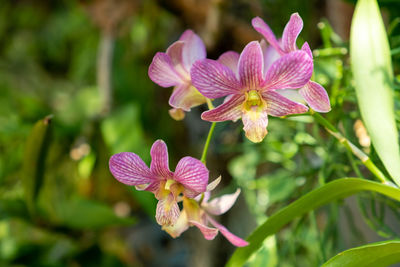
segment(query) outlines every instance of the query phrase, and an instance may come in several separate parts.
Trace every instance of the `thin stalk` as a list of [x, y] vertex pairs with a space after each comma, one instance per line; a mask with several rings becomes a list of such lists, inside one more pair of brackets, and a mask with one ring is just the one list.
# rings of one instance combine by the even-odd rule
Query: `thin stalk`
[[[214, 130], [216, 123], [217, 122], [212, 122], [207, 138], [204, 146], [202, 154], [201, 159], [200, 159], [202, 163], [206, 164], [206, 158], [209, 146]], [[207, 98], [206, 97], [206, 102], [209, 109], [209, 110], [214, 109], [213, 103], [212, 103], [211, 99]]]
[[392, 184], [390, 181], [382, 172], [371, 160], [367, 154], [366, 154], [352, 143], [339, 132], [339, 130], [334, 127], [331, 123], [318, 113], [310, 110], [309, 114], [314, 117], [315, 120], [320, 124], [325, 127], [325, 129], [341, 143], [345, 146], [348, 151], [352, 153], [358, 158], [359, 158], [364, 165], [368, 168], [375, 177], [383, 183], [388, 184]]
[[209, 146], [214, 130], [216, 123], [217, 122], [212, 122], [209, 132], [207, 137], [206, 142], [204, 146], [202, 154], [201, 159], [200, 159], [202, 163], [206, 164], [206, 158]]

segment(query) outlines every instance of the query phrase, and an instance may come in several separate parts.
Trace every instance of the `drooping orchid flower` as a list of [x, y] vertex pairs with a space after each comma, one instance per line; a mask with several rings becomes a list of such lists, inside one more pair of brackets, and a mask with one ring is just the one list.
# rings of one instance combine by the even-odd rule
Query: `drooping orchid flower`
[[[210, 191], [214, 189], [218, 184], [221, 178], [218, 178], [209, 185], [203, 196], [199, 196], [194, 199], [183, 197], [183, 209], [177, 222], [174, 226], [166, 226], [162, 228], [174, 238], [180, 236], [181, 233], [185, 231], [191, 226], [196, 226], [207, 240], [213, 240], [219, 231], [229, 242], [238, 247], [248, 246], [248, 242], [231, 233], [228, 229], [213, 219], [212, 215], [221, 215], [228, 211], [236, 201], [240, 193], [240, 188], [234, 193], [215, 198], [210, 201]], [[208, 226], [210, 223], [213, 227]]]
[[154, 57], [148, 71], [148, 74], [151, 80], [162, 87], [169, 87], [174, 86], [173, 92], [169, 100], [169, 104], [173, 107], [169, 112], [172, 117], [177, 120], [183, 119], [186, 112], [190, 111], [191, 108], [197, 106], [206, 102], [206, 98], [200, 94], [198, 90], [191, 84], [190, 71], [192, 65], [196, 60], [206, 58], [206, 50], [203, 41], [192, 30], [186, 30], [177, 41], [168, 47], [166, 53], [158, 52]]
[[253, 41], [247, 45], [239, 56], [233, 52], [228, 52], [222, 55], [217, 61], [208, 59], [199, 60], [194, 63], [191, 70], [192, 83], [205, 96], [209, 98], [218, 98], [226, 96], [224, 103], [214, 109], [202, 113], [202, 119], [209, 121], [223, 121], [230, 120], [235, 121], [242, 118], [246, 135], [248, 139], [254, 142], [261, 142], [267, 133], [268, 115], [277, 116], [307, 112], [307, 107], [286, 98], [276, 91], [283, 89], [301, 88], [311, 79], [313, 65], [311, 57], [304, 51], [295, 51], [282, 56], [270, 65], [268, 69], [264, 69], [264, 55], [259, 42]]
[[178, 198], [181, 194], [188, 198], [193, 198], [206, 191], [209, 173], [205, 165], [197, 159], [190, 157], [184, 157], [178, 163], [174, 172], [170, 171], [169, 167], [167, 145], [161, 140], [157, 140], [153, 145], [150, 152], [152, 160], [149, 168], [138, 155], [128, 152], [124, 152], [113, 155], [110, 159], [109, 164], [110, 171], [117, 180], [127, 185], [136, 186], [136, 189], [149, 191], [153, 193], [158, 200], [156, 212], [156, 219], [159, 224], [163, 226], [174, 225], [180, 215], [180, 211], [177, 203]]
[[[259, 17], [253, 18], [252, 23], [255, 30], [262, 34], [271, 46], [269, 47], [264, 46], [265, 53], [270, 55], [266, 58], [273, 58], [272, 54], [278, 54], [278, 57], [282, 56], [294, 51], [298, 51], [296, 43], [297, 38], [303, 27], [303, 22], [298, 13], [294, 13], [285, 27], [282, 35], [282, 39], [278, 41], [270, 27]], [[328, 95], [325, 89], [319, 84], [313, 81], [309, 81], [306, 85], [299, 90], [299, 93], [313, 110], [320, 112], [329, 112], [331, 108]], [[312, 59], [312, 52], [307, 42], [305, 42], [300, 50], [305, 51]]]

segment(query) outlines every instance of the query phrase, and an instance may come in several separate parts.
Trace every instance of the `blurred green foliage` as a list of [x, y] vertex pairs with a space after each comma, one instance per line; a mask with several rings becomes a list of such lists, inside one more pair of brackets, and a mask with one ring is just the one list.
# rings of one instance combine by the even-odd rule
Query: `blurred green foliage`
[[[166, 239], [159, 231], [160, 239], [153, 239], [145, 232], [146, 240], [132, 244], [131, 235], [140, 236], [139, 231], [157, 231], [158, 227], [135, 230], [138, 225], [154, 225], [155, 199], [151, 193], [136, 191], [115, 181], [108, 169], [108, 159], [114, 152], [133, 151], [149, 163], [150, 145], [161, 137], [168, 145], [171, 166], [175, 166], [178, 159], [187, 154], [199, 158], [209, 125], [198, 118], [205, 107], [194, 108], [183, 123], [174, 121], [168, 115], [168, 99], [171, 89], [160, 88], [147, 77], [148, 66], [156, 51], [163, 51], [188, 27], [202, 33], [206, 24], [187, 10], [174, 1], [128, 1], [132, 10], [114, 29], [111, 74], [113, 104], [109, 113], [103, 113], [100, 86], [97, 80], [99, 44], [104, 36], [106, 22], [111, 16], [99, 15], [94, 7], [102, 1], [25, 1], [2, 1], [0, 5], [0, 266], [147, 266], [146, 257], [153, 258], [175, 251], [178, 240]], [[270, 119], [268, 136], [263, 143], [255, 145], [243, 138], [240, 123], [222, 123], [217, 125], [208, 160], [212, 178], [222, 174], [223, 184], [242, 188], [244, 205], [232, 209], [233, 213], [245, 214], [247, 205], [250, 214], [245, 227], [242, 216], [237, 222], [240, 235], [244, 236], [273, 213], [311, 190], [332, 180], [359, 172], [367, 178], [373, 177], [338, 142], [327, 136], [310, 116]], [[348, 60], [348, 43], [336, 35], [327, 20], [321, 20], [322, 1], [241, 0], [220, 2], [221, 24], [213, 42], [207, 43], [209, 58], [216, 58], [226, 50], [235, 48], [239, 53], [248, 38], [261, 38], [250, 28], [250, 19], [257, 15], [264, 17], [276, 33], [280, 33], [292, 12], [299, 12], [306, 24], [299, 41], [311, 40], [315, 58], [314, 80], [324, 85], [330, 96], [333, 110], [325, 116], [337, 125], [351, 141], [357, 144], [359, 139], [354, 130], [354, 123], [359, 116]], [[338, 224], [340, 211], [346, 204], [338, 202], [299, 219], [273, 237], [267, 239], [256, 257], [252, 258], [251, 266], [316, 266], [348, 247], [342, 241]], [[393, 214], [397, 214], [399, 204], [384, 198], [364, 194], [360, 204], [365, 219], [378, 234], [397, 238], [399, 233], [387, 230], [381, 209], [373, 213], [378, 202], [390, 207]], [[395, 75], [399, 69], [400, 25], [398, 3], [382, 0], [388, 16]], [[221, 245], [214, 254], [216, 267], [224, 264], [232, 250], [223, 239], [216, 239]], [[193, 255], [200, 244], [189, 233], [182, 236]], [[184, 266], [189, 262], [180, 251], [169, 266]], [[400, 107], [400, 78], [396, 76], [395, 106]], [[374, 162], [380, 164], [373, 147], [366, 147]], [[353, 243], [360, 246], [362, 239], [353, 230]], [[397, 108], [396, 123], [400, 123], [400, 113]], [[353, 219], [350, 215], [343, 219], [351, 224]], [[51, 124], [43, 124], [51, 114]]]

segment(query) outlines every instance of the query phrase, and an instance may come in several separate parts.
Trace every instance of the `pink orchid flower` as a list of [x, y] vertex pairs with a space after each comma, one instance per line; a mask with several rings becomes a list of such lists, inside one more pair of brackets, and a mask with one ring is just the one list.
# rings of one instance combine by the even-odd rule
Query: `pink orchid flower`
[[161, 140], [157, 140], [153, 145], [150, 152], [152, 160], [149, 169], [138, 155], [128, 152], [124, 152], [113, 155], [110, 159], [109, 164], [110, 171], [117, 180], [128, 185], [135, 186], [139, 190], [145, 190], [154, 193], [158, 201], [156, 212], [156, 220], [161, 225], [166, 226], [175, 224], [180, 214], [180, 211], [177, 203], [180, 193], [189, 198], [193, 198], [206, 191], [209, 173], [205, 165], [197, 159], [190, 157], [184, 157], [178, 163], [174, 172], [170, 171], [169, 167], [167, 145]]
[[[183, 210], [177, 222], [174, 226], [166, 226], [162, 228], [174, 238], [180, 236], [181, 233], [185, 231], [191, 226], [196, 226], [207, 240], [213, 240], [219, 231], [230, 242], [235, 246], [240, 247], [247, 246], [248, 242], [231, 233], [228, 229], [213, 219], [211, 215], [221, 215], [228, 211], [236, 201], [240, 193], [240, 188], [234, 193], [215, 198], [210, 201], [210, 191], [216, 187], [220, 180], [220, 178], [218, 178], [207, 187], [207, 191], [201, 196], [196, 197], [196, 199], [190, 199], [183, 196]], [[210, 224], [215, 227], [209, 227], [208, 224]]]
[[[262, 34], [265, 39], [269, 42], [271, 46], [263, 46], [267, 58], [272, 59], [282, 56], [294, 51], [298, 51], [296, 43], [297, 38], [303, 27], [303, 22], [298, 13], [293, 13], [283, 32], [282, 39], [278, 41], [269, 26], [259, 17], [253, 18], [252, 23], [255, 30]], [[329, 112], [331, 108], [328, 95], [325, 89], [319, 84], [313, 81], [309, 81], [305, 86], [301, 88], [298, 92], [313, 110], [320, 112]], [[312, 52], [307, 42], [305, 42], [300, 50], [305, 51], [312, 59]]]
[[208, 59], [199, 60], [195, 62], [191, 70], [192, 83], [205, 96], [209, 98], [218, 98], [226, 96], [224, 103], [214, 109], [202, 113], [202, 119], [209, 121], [223, 121], [230, 120], [235, 121], [242, 118], [246, 135], [248, 139], [254, 142], [261, 142], [267, 133], [268, 115], [279, 116], [306, 112], [308, 109], [305, 105], [291, 101], [276, 91], [283, 89], [293, 89], [303, 87], [311, 78], [313, 65], [312, 60], [305, 51], [295, 51], [283, 56], [274, 62], [268, 69], [264, 69], [264, 55], [259, 42], [253, 41], [246, 46], [240, 55], [233, 52], [228, 52], [222, 55], [217, 61]]
[[191, 84], [190, 71], [192, 65], [196, 60], [206, 58], [206, 50], [203, 42], [200, 37], [190, 30], [186, 30], [177, 41], [168, 47], [166, 53], [158, 52], [154, 57], [148, 71], [148, 74], [151, 80], [162, 87], [169, 87], [174, 86], [173, 92], [169, 100], [169, 104], [174, 108], [170, 110], [170, 114], [174, 119], [179, 120], [183, 119], [185, 114], [184, 111], [190, 111], [191, 108], [197, 106], [206, 102], [206, 98], [200, 94], [198, 90]]

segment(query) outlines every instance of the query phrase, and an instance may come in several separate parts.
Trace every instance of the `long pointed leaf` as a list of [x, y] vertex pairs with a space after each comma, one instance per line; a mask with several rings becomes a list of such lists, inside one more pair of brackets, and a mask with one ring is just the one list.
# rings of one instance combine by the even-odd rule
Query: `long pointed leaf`
[[43, 182], [44, 171], [46, 154], [49, 143], [50, 131], [50, 124], [52, 116], [48, 116], [43, 119], [37, 122], [34, 126], [28, 138], [25, 149], [23, 172], [23, 185], [28, 208], [32, 212], [35, 206], [35, 202], [42, 184]]
[[276, 233], [284, 226], [293, 219], [332, 201], [350, 196], [361, 191], [371, 191], [380, 193], [392, 198], [400, 201], [400, 189], [387, 185], [367, 180], [356, 178], [342, 178], [328, 183], [321, 187], [310, 192], [279, 211], [270, 217], [249, 236], [246, 240], [250, 243], [247, 247], [237, 248], [226, 266], [242, 266], [250, 257], [250, 256], [260, 248], [264, 240], [269, 236]]
[[374, 243], [350, 249], [340, 253], [332, 258], [323, 265], [323, 267], [339, 267], [362, 266], [366, 267], [368, 266], [372, 267], [377, 266], [383, 267], [391, 265], [400, 262], [400, 241], [385, 241], [383, 242]]
[[381, 15], [376, 0], [358, 0], [351, 27], [350, 52], [352, 69], [354, 76], [356, 92], [361, 115], [376, 150], [385, 167], [396, 183], [400, 186], [400, 156], [398, 138], [398, 134], [395, 122], [392, 83], [393, 76], [389, 45]]

